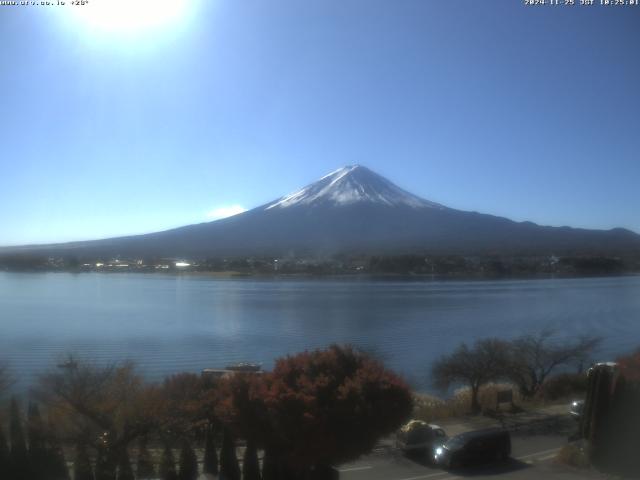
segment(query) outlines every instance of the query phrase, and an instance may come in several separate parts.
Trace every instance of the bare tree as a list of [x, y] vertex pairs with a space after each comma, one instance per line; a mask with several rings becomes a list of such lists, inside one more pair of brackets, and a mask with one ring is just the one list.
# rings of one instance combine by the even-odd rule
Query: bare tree
[[104, 367], [100, 367], [75, 359], [71, 359], [56, 370], [42, 376], [36, 393], [48, 410], [49, 417], [53, 419], [63, 434], [66, 440], [91, 446], [99, 453], [109, 473], [105, 478], [110, 478], [120, 455], [130, 442], [151, 430], [156, 424], [160, 403], [156, 388], [145, 384], [131, 363], [112, 364]]
[[504, 376], [506, 364], [509, 359], [509, 344], [502, 340], [494, 338], [477, 340], [472, 348], [463, 343], [452, 354], [446, 355], [435, 362], [432, 368], [432, 374], [435, 385], [439, 388], [446, 389], [455, 384], [465, 384], [471, 389], [471, 410], [474, 414], [481, 410], [478, 398], [479, 388], [488, 382], [498, 380]]
[[544, 330], [538, 333], [524, 335], [510, 342], [510, 359], [508, 363], [508, 377], [519, 389], [523, 396], [529, 398], [534, 396], [551, 373], [559, 367], [574, 364], [582, 365], [601, 342], [601, 337], [589, 336], [583, 336], [572, 342], [565, 342], [559, 343], [553, 341], [554, 332], [550, 330]]

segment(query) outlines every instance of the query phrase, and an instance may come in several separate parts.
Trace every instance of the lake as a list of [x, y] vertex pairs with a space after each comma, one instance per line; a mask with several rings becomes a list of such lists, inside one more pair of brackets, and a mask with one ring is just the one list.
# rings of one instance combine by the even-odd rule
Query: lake
[[251, 278], [224, 279], [209, 276], [121, 273], [0, 273], [0, 359], [7, 360], [21, 387], [27, 387], [39, 373], [55, 365], [68, 351], [98, 361], [133, 359], [150, 379], [169, 373], [219, 367], [238, 361], [261, 362], [268, 370], [278, 356], [335, 343], [351, 343], [378, 353], [390, 367], [401, 373], [418, 389], [429, 391], [428, 372], [432, 361], [464, 341], [470, 342], [479, 337], [498, 336], [505, 338], [552, 327], [560, 340], [587, 333], [602, 335], [605, 339], [596, 360], [610, 360], [620, 353], [640, 347], [640, 276], [597, 278], [475, 281], [350, 278]]

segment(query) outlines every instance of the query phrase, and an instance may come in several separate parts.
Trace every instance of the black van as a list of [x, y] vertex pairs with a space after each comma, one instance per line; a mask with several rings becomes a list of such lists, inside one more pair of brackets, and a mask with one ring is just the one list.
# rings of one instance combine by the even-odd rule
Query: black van
[[495, 428], [464, 433], [453, 437], [444, 443], [438, 446], [434, 450], [434, 462], [447, 468], [452, 468], [474, 464], [505, 460], [511, 455], [511, 441], [509, 431]]

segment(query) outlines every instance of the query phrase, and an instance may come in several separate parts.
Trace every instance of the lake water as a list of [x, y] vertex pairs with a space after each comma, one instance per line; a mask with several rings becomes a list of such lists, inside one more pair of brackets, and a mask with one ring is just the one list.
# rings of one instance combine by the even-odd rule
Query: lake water
[[429, 390], [428, 371], [433, 360], [463, 342], [486, 336], [510, 337], [544, 328], [555, 328], [559, 339], [589, 333], [604, 335], [605, 341], [596, 359], [607, 360], [619, 353], [640, 347], [640, 277], [479, 281], [437, 280], [381, 280], [366, 278], [326, 279], [257, 278], [222, 279], [205, 276], [142, 274], [0, 273], [0, 359], [7, 359], [22, 388], [32, 382], [37, 374], [56, 364], [69, 351], [99, 361], [133, 359], [151, 379], [171, 372], [194, 371], [238, 361], [262, 362], [268, 369], [276, 357], [336, 342], [354, 344], [378, 352], [388, 365], [405, 375], [418, 389]]

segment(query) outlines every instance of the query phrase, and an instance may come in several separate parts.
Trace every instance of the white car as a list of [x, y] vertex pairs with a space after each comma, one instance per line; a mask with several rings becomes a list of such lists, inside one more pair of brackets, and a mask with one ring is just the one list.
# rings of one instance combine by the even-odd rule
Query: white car
[[399, 430], [396, 439], [396, 446], [405, 453], [413, 452], [416, 453], [431, 453], [434, 445], [443, 443], [447, 438], [445, 431], [439, 425], [429, 424], [420, 420], [411, 420]]

